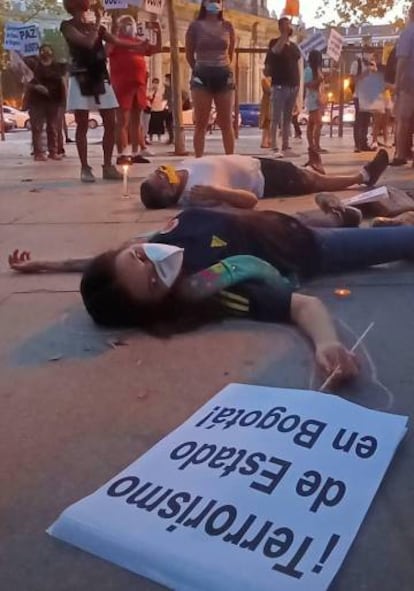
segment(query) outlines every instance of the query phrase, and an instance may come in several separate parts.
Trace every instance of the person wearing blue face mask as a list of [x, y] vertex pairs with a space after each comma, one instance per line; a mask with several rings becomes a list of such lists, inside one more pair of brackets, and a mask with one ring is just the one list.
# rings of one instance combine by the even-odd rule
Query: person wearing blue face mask
[[193, 143], [196, 157], [201, 157], [204, 153], [205, 138], [213, 102], [217, 113], [217, 121], [222, 133], [224, 149], [226, 154], [234, 154], [233, 112], [235, 84], [231, 64], [234, 55], [235, 37], [233, 25], [223, 18], [223, 7], [222, 0], [203, 0], [198, 16], [189, 26], [186, 36], [186, 58], [192, 71], [191, 85], [195, 124]]

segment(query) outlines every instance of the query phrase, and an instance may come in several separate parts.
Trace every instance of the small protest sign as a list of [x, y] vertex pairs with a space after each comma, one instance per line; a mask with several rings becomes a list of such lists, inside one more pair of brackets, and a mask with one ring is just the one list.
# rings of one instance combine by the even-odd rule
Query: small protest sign
[[127, 8], [128, 4], [128, 0], [104, 0], [104, 6], [105, 10], [113, 10]]
[[23, 23], [7, 22], [5, 29], [5, 36], [4, 49], [16, 51], [23, 56], [27, 57], [30, 56], [37, 55], [40, 47], [40, 34], [39, 27], [36, 23], [21, 24]]
[[66, 509], [48, 531], [51, 535], [174, 589], [182, 591], [228, 591], [232, 589], [247, 591], [325, 591], [342, 563], [398, 446], [406, 431], [407, 418], [366, 409], [338, 397], [316, 392], [231, 384], [213, 398], [182, 425], [94, 493]]
[[163, 13], [165, 0], [144, 0], [144, 10], [150, 13], [161, 15]]
[[344, 39], [344, 37], [338, 33], [335, 29], [331, 29], [328, 41], [327, 50], [327, 55], [332, 59], [337, 62], [339, 61], [341, 55]]
[[320, 31], [305, 40], [298, 46], [305, 60], [308, 56], [311, 50], [317, 50], [321, 51], [325, 49], [327, 45], [326, 40], [324, 36]]
[[343, 204], [348, 205], [355, 205], [377, 201], [381, 199], [388, 198], [389, 196], [387, 188], [388, 187], [382, 186], [369, 191], [362, 192], [352, 197], [343, 200]]

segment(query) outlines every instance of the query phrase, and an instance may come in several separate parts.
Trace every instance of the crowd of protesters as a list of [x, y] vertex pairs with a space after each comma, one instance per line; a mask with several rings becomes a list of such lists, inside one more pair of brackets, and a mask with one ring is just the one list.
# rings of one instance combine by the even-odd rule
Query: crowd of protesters
[[[161, 51], [161, 34], [158, 22], [146, 23], [155, 32], [151, 42], [138, 38], [136, 21], [130, 14], [114, 19], [111, 32], [101, 25], [102, 12], [96, 7], [93, 21], [88, 0], [64, 0], [64, 6], [71, 18], [62, 23], [61, 30], [66, 40], [71, 58], [71, 65], [56, 63], [51, 45], [41, 45], [38, 57], [27, 61], [35, 76], [27, 87], [24, 103], [30, 114], [34, 160], [60, 160], [65, 153], [64, 140], [69, 141], [64, 110], [73, 111], [76, 123], [76, 144], [81, 165], [81, 180], [88, 183], [96, 181], [87, 157], [88, 112], [99, 110], [103, 123], [103, 179], [120, 180], [121, 175], [112, 162], [113, 150], [117, 146], [118, 162], [148, 162], [147, 158], [154, 155], [150, 147], [153, 142], [174, 143], [174, 113], [171, 75], [149, 78], [146, 57]], [[291, 148], [291, 137], [302, 138], [299, 122], [303, 101], [306, 109], [309, 162], [318, 154], [326, 152], [320, 143], [323, 115], [326, 109], [325, 82], [321, 52], [313, 49], [304, 61], [298, 45], [293, 41], [294, 31], [289, 16], [279, 18], [279, 37], [270, 40], [263, 71], [259, 126], [262, 131], [261, 148], [267, 150], [271, 158], [294, 158], [299, 155]], [[413, 104], [411, 71], [413, 66], [414, 7], [409, 12], [408, 23], [385, 64], [372, 51], [362, 50], [351, 66], [349, 83], [355, 107], [353, 131], [355, 152], [376, 151], [379, 147], [392, 148], [395, 144], [395, 154], [390, 165], [402, 166], [412, 159]], [[222, 0], [203, 0], [198, 14], [188, 27], [185, 43], [186, 58], [191, 70], [190, 93], [182, 90], [183, 110], [192, 109], [194, 126], [193, 145], [195, 157], [204, 155], [206, 133], [211, 125], [212, 112], [222, 135], [224, 153], [233, 155], [235, 148], [234, 117], [235, 83], [232, 64], [235, 48], [235, 33], [232, 23], [224, 18]]]

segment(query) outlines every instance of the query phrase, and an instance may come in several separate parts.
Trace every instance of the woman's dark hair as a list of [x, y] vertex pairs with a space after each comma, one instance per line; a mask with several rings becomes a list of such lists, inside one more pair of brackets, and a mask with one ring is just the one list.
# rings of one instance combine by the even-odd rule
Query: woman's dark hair
[[161, 209], [165, 208], [172, 207], [176, 204], [179, 198], [179, 195], [173, 196], [164, 196], [160, 193], [158, 189], [152, 185], [151, 181], [147, 180], [142, 182], [140, 189], [140, 194], [141, 200], [144, 206], [148, 209]]
[[179, 299], [172, 291], [162, 302], [152, 303], [140, 303], [133, 299], [117, 280], [115, 263], [117, 256], [122, 249], [105, 252], [92, 260], [82, 276], [80, 290], [85, 307], [92, 318], [99, 325], [114, 327], [128, 327], [137, 326], [146, 332], [155, 336], [166, 337], [176, 333], [187, 332], [207, 323], [221, 320], [229, 315], [221, 303], [213, 297], [193, 303]]
[[316, 80], [318, 76], [318, 70], [321, 68], [322, 64], [322, 53], [319, 51], [314, 49], [310, 51], [308, 58], [308, 63], [310, 68], [311, 68], [313, 75], [313, 79]]
[[[202, 3], [199, 10], [196, 20], [205, 20], [208, 14], [205, 5]], [[218, 19], [223, 20], [223, 10], [217, 14], [218, 18]]]
[[75, 14], [80, 11], [83, 12], [87, 11], [89, 7], [89, 3], [85, 0], [63, 0], [63, 6], [66, 12], [67, 12], [73, 16]]

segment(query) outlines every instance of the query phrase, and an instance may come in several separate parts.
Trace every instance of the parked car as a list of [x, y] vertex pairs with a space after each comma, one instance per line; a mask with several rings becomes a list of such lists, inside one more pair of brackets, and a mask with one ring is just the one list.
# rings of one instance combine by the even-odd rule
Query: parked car
[[[343, 120], [343, 124], [353, 124], [355, 120], [355, 108], [353, 103], [344, 103]], [[332, 125], [339, 125], [340, 117], [340, 112], [339, 105], [335, 104], [332, 107]], [[330, 124], [331, 120], [331, 105], [328, 105], [326, 109], [322, 118], [323, 123]]]
[[9, 132], [17, 128], [16, 120], [3, 110], [3, 116], [4, 132]]
[[252, 127], [259, 127], [260, 109], [260, 103], [241, 103], [239, 106], [239, 110], [241, 121], [241, 126]]
[[[16, 128], [29, 130], [31, 129], [30, 118], [28, 111], [24, 111], [8, 106], [4, 106], [2, 111], [16, 121]], [[94, 129], [98, 127], [103, 125], [102, 116], [97, 112], [90, 112], [89, 117], [89, 128]], [[66, 123], [68, 127], [75, 125], [75, 118], [73, 113], [67, 112], [65, 116]]]

